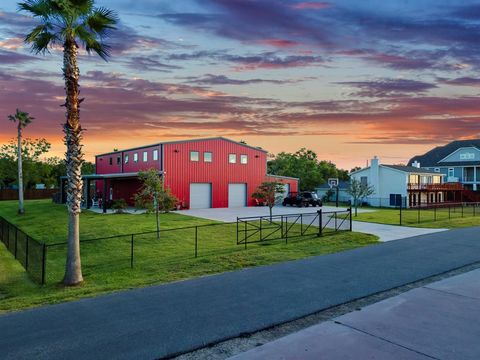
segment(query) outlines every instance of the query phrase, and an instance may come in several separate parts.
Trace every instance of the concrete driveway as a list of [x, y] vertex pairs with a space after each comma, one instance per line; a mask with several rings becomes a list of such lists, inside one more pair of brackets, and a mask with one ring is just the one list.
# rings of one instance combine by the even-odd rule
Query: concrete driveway
[[[445, 231], [448, 229], [442, 229], [420, 228], [372, 223], [367, 222], [353, 221], [352, 227], [353, 231], [377, 235], [382, 242], [395, 240], [438, 232]], [[203, 218], [217, 221], [230, 222], [236, 221], [238, 217], [261, 216], [268, 216], [269, 212], [268, 207], [241, 207], [239, 208], [218, 208], [202, 209], [182, 210], [177, 212], [180, 214]], [[303, 208], [276, 206], [273, 210], [273, 215], [280, 215], [306, 213], [313, 213], [320, 209], [319, 207], [313, 207]], [[344, 207], [337, 207], [323, 206], [322, 209], [323, 212], [348, 210]], [[376, 210], [366, 209], [358, 209], [358, 212], [370, 212]]]

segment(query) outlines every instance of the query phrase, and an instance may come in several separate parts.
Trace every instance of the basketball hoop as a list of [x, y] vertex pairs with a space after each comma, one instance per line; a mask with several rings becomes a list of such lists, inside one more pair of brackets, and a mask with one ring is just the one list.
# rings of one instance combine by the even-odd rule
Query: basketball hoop
[[329, 178], [328, 180], [328, 184], [330, 188], [331, 189], [335, 187], [338, 187], [339, 181], [339, 179], [337, 178]]

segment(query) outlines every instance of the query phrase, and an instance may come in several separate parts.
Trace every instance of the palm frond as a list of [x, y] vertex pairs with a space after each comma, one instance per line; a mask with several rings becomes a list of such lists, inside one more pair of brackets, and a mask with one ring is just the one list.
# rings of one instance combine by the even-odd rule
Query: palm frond
[[48, 19], [51, 14], [53, 9], [50, 3], [50, 1], [46, 0], [28, 0], [19, 3], [18, 6], [19, 11], [26, 11], [31, 13], [35, 17], [40, 17], [46, 19]]
[[81, 25], [75, 29], [75, 34], [81, 41], [84, 45], [87, 52], [90, 54], [92, 51], [98, 54], [102, 59], [106, 61], [110, 55], [110, 46], [101, 42], [96, 39], [95, 35], [90, 32]]
[[94, 2], [94, 0], [69, 0], [69, 2], [74, 10], [78, 16], [90, 14], [93, 10]]
[[39, 53], [43, 53], [48, 52], [48, 50], [49, 46], [54, 45], [58, 40], [57, 36], [52, 32], [46, 30], [37, 34], [34, 39], [31, 42], [30, 40], [32, 51], [38, 54]]
[[94, 32], [101, 36], [104, 36], [108, 30], [115, 29], [118, 21], [118, 17], [115, 11], [102, 7], [93, 10], [93, 12], [87, 18], [84, 23], [84, 25]]

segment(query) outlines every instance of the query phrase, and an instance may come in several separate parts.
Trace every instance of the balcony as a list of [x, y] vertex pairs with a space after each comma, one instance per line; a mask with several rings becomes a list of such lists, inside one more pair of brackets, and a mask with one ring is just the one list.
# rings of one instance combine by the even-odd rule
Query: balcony
[[409, 191], [444, 191], [459, 190], [463, 190], [463, 186], [459, 183], [454, 183], [432, 184], [421, 184], [409, 183], [407, 189]]

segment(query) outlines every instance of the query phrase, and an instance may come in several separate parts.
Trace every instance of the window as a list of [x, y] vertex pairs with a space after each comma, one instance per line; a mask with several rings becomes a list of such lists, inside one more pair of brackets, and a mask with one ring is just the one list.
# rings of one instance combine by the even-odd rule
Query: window
[[204, 162], [212, 162], [212, 153], [210, 152], [204, 152]]
[[434, 168], [434, 172], [440, 172], [440, 168]]
[[190, 160], [193, 161], [198, 162], [199, 160], [199, 152], [197, 151], [190, 151]]
[[158, 150], [154, 150], [153, 153], [153, 160], [156, 161], [158, 160]]
[[111, 156], [109, 159], [109, 165], [112, 165], [113, 164], [113, 160]]
[[143, 153], [143, 162], [147, 162], [148, 160], [148, 153], [149, 152], [145, 151]]
[[133, 155], [133, 159], [134, 163], [137, 163], [138, 161], [138, 153], [134, 153]]
[[229, 154], [229, 155], [228, 159], [229, 163], [236, 163], [236, 154]]
[[248, 162], [248, 156], [246, 155], [240, 155], [240, 163], [243, 164], [247, 164]]
[[368, 184], [368, 178], [366, 176], [362, 176], [360, 179], [361, 185], [366, 187]]
[[125, 155], [125, 164], [128, 164], [129, 160], [129, 155]]
[[448, 177], [454, 177], [454, 168], [448, 168]]
[[121, 163], [121, 157], [117, 157], [117, 165], [120, 165]]

